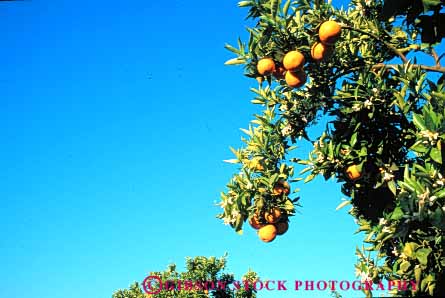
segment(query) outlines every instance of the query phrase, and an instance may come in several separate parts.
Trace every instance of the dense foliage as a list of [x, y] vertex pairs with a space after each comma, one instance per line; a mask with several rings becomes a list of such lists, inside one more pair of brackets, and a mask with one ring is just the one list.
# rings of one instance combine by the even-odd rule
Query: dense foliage
[[[224, 272], [227, 260], [226, 255], [220, 258], [210, 257], [200, 257], [186, 258], [186, 270], [182, 272], [178, 272], [175, 264], [169, 265], [166, 270], [158, 272], [150, 272], [147, 277], [155, 276], [162, 282], [162, 286], [157, 280], [151, 279], [146, 279], [141, 283], [136, 282], [127, 289], [122, 289], [118, 290], [113, 294], [112, 298], [144, 298], [148, 297], [155, 298], [206, 298], [210, 297], [217, 298], [256, 298], [256, 292], [253, 285], [258, 278], [257, 274], [252, 271], [248, 271], [241, 279], [237, 280], [234, 275]], [[150, 281], [153, 281], [150, 287], [146, 284]], [[187, 282], [192, 282], [188, 285], [187, 286]]]
[[[445, 67], [441, 66], [445, 25], [444, 0], [352, 0], [346, 9], [334, 7], [331, 3], [315, 0], [250, 0], [238, 2], [240, 7], [248, 8], [248, 17], [254, 21], [255, 26], [248, 29], [250, 36], [247, 44], [239, 40], [237, 47], [226, 45], [237, 56], [225, 63], [231, 65], [244, 64], [246, 76], [257, 79], [260, 87], [252, 89], [254, 96], [253, 103], [264, 107], [263, 113], [255, 118], [245, 131], [245, 147], [232, 150], [236, 158], [226, 161], [239, 165], [239, 171], [233, 176], [221, 198], [222, 213], [217, 216], [240, 233], [246, 221], [256, 220], [255, 228], [267, 225], [266, 213], [278, 208], [286, 221], [294, 215], [300, 198], [285, 191], [275, 191], [284, 181], [295, 182], [302, 180], [308, 182], [318, 175], [328, 179], [334, 177], [342, 186], [342, 193], [351, 198], [340, 206], [352, 205], [350, 214], [356, 218], [360, 231], [365, 233], [365, 250], [357, 250], [358, 259], [356, 270], [363, 280], [416, 280], [419, 286], [416, 291], [393, 291], [395, 295], [411, 296], [420, 295], [445, 295], [445, 163], [445, 84]], [[323, 43], [321, 24], [333, 19], [341, 28], [341, 33], [332, 44]], [[298, 51], [304, 55], [304, 66], [296, 71], [285, 68], [284, 58], [290, 51]], [[312, 141], [307, 134], [307, 129], [322, 117], [328, 117], [329, 123], [322, 134]], [[295, 146], [299, 141], [309, 140], [314, 146], [309, 157], [299, 156]], [[303, 86], [295, 88], [287, 77], [288, 72], [307, 76]], [[320, 59], [313, 53], [316, 43], [321, 43], [330, 53]], [[294, 172], [298, 163], [306, 168], [296, 176]], [[260, 66], [259, 61], [268, 58], [267, 62]]]

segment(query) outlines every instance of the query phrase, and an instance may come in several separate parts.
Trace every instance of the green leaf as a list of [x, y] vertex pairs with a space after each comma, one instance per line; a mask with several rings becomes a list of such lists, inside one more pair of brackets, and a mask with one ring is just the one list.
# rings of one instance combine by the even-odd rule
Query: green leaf
[[439, 0], [422, 0], [423, 5], [424, 9], [424, 12], [427, 12], [433, 10], [437, 7], [441, 5], [441, 1]]
[[432, 148], [430, 153], [430, 157], [436, 162], [440, 164], [442, 164], [442, 160], [441, 151], [436, 148]]
[[255, 99], [250, 101], [254, 104], [264, 104], [265, 102], [261, 100]]
[[436, 97], [437, 97], [441, 100], [445, 100], [445, 95], [442, 91], [442, 94], [441, 92], [437, 92], [433, 91], [431, 94], [435, 96]]
[[410, 262], [409, 262], [405, 260], [406, 261], [403, 261], [400, 265], [400, 270], [403, 272], [409, 271], [408, 270], [410, 266]]
[[227, 65], [237, 65], [244, 64], [246, 62], [245, 59], [241, 58], [235, 58], [227, 60], [224, 64]]
[[283, 15], [286, 16], [288, 15], [288, 11], [291, 3], [291, 0], [287, 0], [283, 7]]
[[243, 220], [243, 219], [242, 215], [238, 215], [236, 220], [235, 227], [235, 231], [238, 232], [242, 230]]
[[354, 147], [355, 143], [356, 145], [357, 139], [357, 132], [356, 132], [351, 136], [350, 145], [352, 147]]
[[223, 160], [223, 162], [234, 164], [240, 163], [241, 162], [237, 159], [229, 159], [227, 160]]
[[293, 212], [295, 208], [292, 202], [293, 201], [287, 200], [286, 200], [284, 208], [287, 212]]
[[241, 204], [244, 206], [248, 205], [247, 204], [247, 196], [246, 195], [242, 195], [241, 198]]
[[328, 155], [332, 160], [334, 157], [334, 148], [332, 140], [330, 143], [329, 141], [328, 150]]
[[414, 276], [416, 280], [416, 281], [418, 284], [422, 275], [422, 268], [418, 267], [414, 269]]
[[428, 257], [432, 250], [429, 248], [421, 248], [417, 250], [415, 254], [418, 261], [423, 265], [427, 265], [428, 259]]
[[402, 218], [404, 214], [401, 208], [400, 207], [396, 207], [392, 213], [390, 218], [393, 220], [398, 220]]
[[307, 183], [314, 179], [316, 176], [317, 175], [311, 174], [309, 175], [305, 178], [304, 183]]
[[346, 206], [351, 204], [351, 201], [349, 200], [345, 201], [344, 201], [341, 203], [336, 207], [336, 211], [340, 210], [341, 209]]
[[234, 47], [228, 44], [227, 45], [226, 43], [225, 48], [230, 51], [239, 55], [240, 53], [240, 51]]
[[277, 15], [278, 10], [279, 2], [282, 2], [278, 0], [271, 0], [271, 13], [272, 19], [275, 19]]
[[241, 131], [246, 134], [250, 136], [252, 136], [252, 134], [250, 130], [247, 130], [243, 128], [240, 128]]
[[409, 179], [409, 169], [408, 165], [405, 165], [404, 174], [404, 179]]
[[427, 130], [424, 120], [421, 115], [415, 114], [413, 116], [413, 121], [416, 126], [417, 127], [422, 131]]
[[388, 187], [393, 194], [395, 195], [397, 194], [397, 190], [396, 185], [394, 181], [388, 181], [387, 183]]
[[403, 253], [407, 256], [411, 258], [414, 258], [415, 256], [415, 251], [419, 246], [418, 244], [413, 242], [408, 242], [410, 243], [406, 243], [404, 249], [403, 248]]
[[252, 2], [250, 1], [241, 1], [238, 3], [238, 7], [243, 7], [252, 6]]
[[307, 172], [312, 170], [312, 168], [310, 167], [306, 167], [308, 168], [303, 168], [305, 169], [301, 170], [299, 174], [301, 175]]
[[440, 199], [441, 198], [445, 197], [445, 189], [441, 189], [441, 190], [435, 193], [434, 195], [438, 198]]
[[238, 151], [234, 148], [230, 146], [229, 148], [232, 153], [236, 156], [238, 156]]
[[417, 141], [415, 144], [410, 147], [410, 149], [416, 152], [423, 153], [429, 152], [428, 151], [429, 149], [421, 143], [423, 142], [421, 141]]
[[409, 184], [403, 181], [402, 181], [397, 182], [401, 185], [400, 186], [406, 190], [410, 191], [411, 192], [415, 192], [415, 188], [413, 187]]

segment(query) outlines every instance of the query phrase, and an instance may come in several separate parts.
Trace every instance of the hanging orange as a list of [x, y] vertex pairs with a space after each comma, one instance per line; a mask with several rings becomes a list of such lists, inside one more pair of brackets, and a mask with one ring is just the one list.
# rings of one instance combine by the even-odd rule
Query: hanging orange
[[319, 29], [319, 38], [322, 43], [327, 45], [331, 45], [335, 43], [340, 36], [341, 34], [341, 26], [335, 21], [329, 21], [323, 22]]

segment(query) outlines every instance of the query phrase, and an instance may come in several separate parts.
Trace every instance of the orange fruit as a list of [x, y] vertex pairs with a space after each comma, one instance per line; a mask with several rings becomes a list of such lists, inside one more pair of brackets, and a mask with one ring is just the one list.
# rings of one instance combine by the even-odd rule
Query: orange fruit
[[289, 225], [287, 221], [281, 221], [283, 222], [279, 222], [275, 224], [275, 226], [277, 230], [277, 235], [282, 235], [287, 232], [287, 231], [289, 227]]
[[257, 66], [258, 73], [262, 75], [268, 75], [272, 74], [275, 70], [275, 65], [274, 61], [270, 58], [263, 58], [258, 61]]
[[290, 193], [290, 186], [288, 182], [284, 180], [281, 180], [277, 182], [273, 189], [273, 195], [280, 195], [283, 193], [287, 195]]
[[283, 59], [283, 65], [286, 70], [290, 70], [293, 71], [302, 68], [305, 62], [305, 59], [303, 54], [297, 50], [293, 51], [291, 51], [286, 54]]
[[327, 45], [331, 45], [335, 43], [340, 36], [341, 34], [341, 26], [335, 21], [329, 21], [323, 22], [319, 29], [319, 38], [322, 43]]
[[307, 76], [305, 72], [301, 70], [297, 72], [295, 72], [287, 71], [285, 77], [286, 83], [287, 83], [289, 87], [296, 88], [302, 87], [306, 82], [307, 78]]
[[254, 216], [249, 219], [249, 224], [250, 224], [252, 228], [257, 229], [258, 229], [264, 226], [264, 224], [261, 224], [259, 218], [258, 214], [254, 214]]
[[354, 180], [356, 180], [360, 178], [361, 177], [361, 173], [359, 167], [356, 165], [351, 165], [346, 169], [346, 173], [349, 179]]
[[315, 61], [319, 62], [327, 59], [331, 56], [333, 52], [333, 48], [331, 46], [323, 44], [323, 43], [318, 42], [314, 44], [311, 49], [311, 56]]
[[275, 226], [271, 224], [267, 225], [265, 225], [265, 226], [259, 229], [258, 234], [259, 238], [264, 242], [269, 242], [273, 241], [276, 237], [277, 233], [277, 230]]
[[267, 222], [272, 223], [276, 223], [280, 218], [282, 213], [281, 212], [279, 208], [272, 208], [270, 211], [265, 213], [265, 218]]

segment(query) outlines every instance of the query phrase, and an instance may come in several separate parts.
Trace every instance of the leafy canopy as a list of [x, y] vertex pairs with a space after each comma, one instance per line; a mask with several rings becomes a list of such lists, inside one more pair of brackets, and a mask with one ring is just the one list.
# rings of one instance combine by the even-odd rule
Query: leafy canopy
[[[219, 298], [256, 298], [256, 292], [253, 285], [258, 278], [257, 274], [250, 270], [243, 276], [241, 280], [236, 280], [233, 274], [224, 272], [227, 260], [227, 254], [220, 258], [199, 256], [192, 258], [186, 258], [186, 270], [182, 272], [178, 272], [175, 264], [170, 264], [165, 271], [151, 272], [148, 276], [156, 276], [162, 281], [163, 285], [161, 290], [157, 293], [159, 289], [159, 281], [152, 282], [151, 289], [146, 285], [136, 282], [131, 285], [128, 289], [119, 289], [113, 294], [112, 298], [145, 298], [149, 297], [154, 298], [206, 298], [210, 297]], [[185, 281], [192, 282], [192, 288], [186, 288]], [[239, 290], [233, 283], [238, 282]], [[144, 288], [149, 292], [154, 294], [147, 294]], [[240, 283], [243, 281], [247, 281], [247, 283]], [[213, 288], [211, 283], [213, 281]]]
[[[334, 178], [342, 187], [342, 192], [350, 199], [339, 206], [351, 205], [350, 214], [357, 219], [359, 232], [364, 232], [365, 246], [357, 251], [356, 271], [363, 281], [398, 280], [416, 280], [418, 285], [417, 290], [393, 291], [394, 295], [410, 296], [421, 295], [445, 295], [445, 187], [444, 143], [445, 139], [445, 69], [440, 62], [444, 55], [443, 37], [445, 37], [444, 2], [439, 0], [352, 0], [346, 9], [334, 7], [330, 2], [314, 0], [250, 0], [239, 2], [239, 6], [248, 9], [247, 17], [254, 21], [255, 26], [247, 29], [250, 36], [247, 42], [239, 40], [237, 46], [225, 46], [236, 56], [225, 63], [229, 65], [244, 65], [245, 75], [258, 80], [258, 88], [253, 88], [253, 104], [262, 106], [263, 110], [243, 131], [246, 135], [243, 139], [245, 146], [232, 150], [234, 158], [227, 161], [240, 167], [227, 184], [227, 190], [221, 194], [222, 213], [217, 216], [241, 234], [246, 222], [256, 216], [265, 225], [264, 214], [273, 208], [278, 208], [291, 219], [301, 199], [296, 196], [297, 189], [291, 194], [273, 192], [279, 181], [296, 182], [302, 180], [307, 183], [320, 174], [326, 179]], [[291, 88], [281, 73], [264, 76], [258, 72], [257, 65], [262, 58], [272, 58], [278, 69], [282, 69], [284, 55], [296, 50], [304, 54], [306, 63], [302, 69], [309, 78], [302, 88]], [[333, 20], [341, 26], [341, 34], [334, 45], [327, 45], [332, 53], [320, 61], [312, 57], [311, 49], [320, 39], [320, 26], [328, 20]], [[316, 124], [325, 116], [329, 121], [322, 134], [313, 139], [308, 136], [307, 129]], [[305, 140], [311, 142], [313, 149], [308, 157], [300, 156], [295, 145]], [[302, 166], [303, 170], [296, 174], [295, 169]]]

